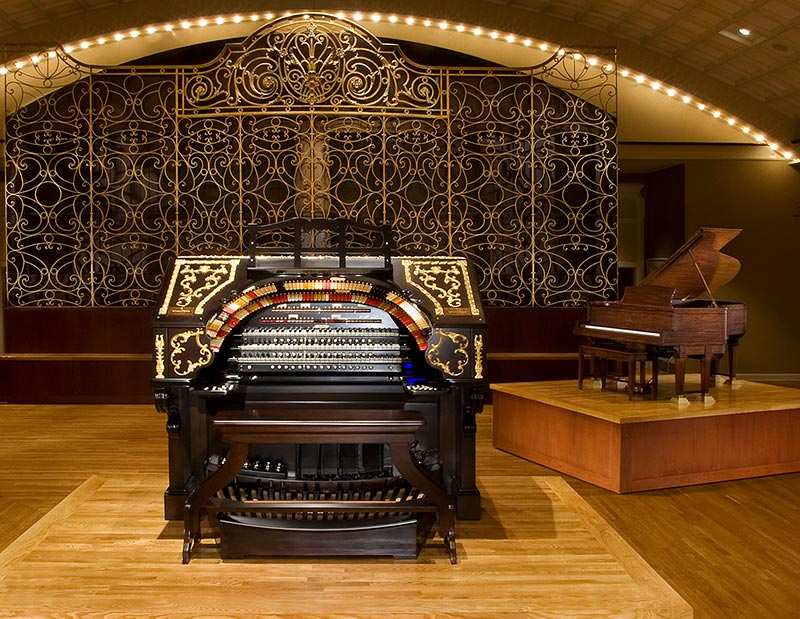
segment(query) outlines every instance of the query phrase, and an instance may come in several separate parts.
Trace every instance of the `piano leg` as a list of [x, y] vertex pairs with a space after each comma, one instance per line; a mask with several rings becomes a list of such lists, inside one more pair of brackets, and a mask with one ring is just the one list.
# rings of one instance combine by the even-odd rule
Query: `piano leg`
[[657, 401], [658, 397], [658, 382], [659, 362], [659, 358], [657, 354], [652, 354], [650, 358], [651, 365], [652, 369], [652, 399]]
[[728, 382], [732, 384], [736, 378], [736, 368], [735, 361], [736, 357], [735, 353], [739, 340], [739, 336], [733, 336], [728, 338], [728, 345], [727, 349], [728, 355]]
[[674, 357], [675, 371], [675, 397], [679, 398], [683, 396], [684, 390], [685, 368], [686, 364], [686, 357], [681, 355], [677, 355]]
[[701, 399], [704, 399], [709, 390], [709, 386], [711, 373], [712, 355], [706, 354], [701, 359]]
[[[635, 391], [636, 382], [636, 367], [637, 363], [634, 357], [632, 355], [627, 362], [628, 380], [627, 384], [628, 396], [628, 400], [633, 400], [634, 395]], [[642, 375], [645, 373], [642, 371]]]

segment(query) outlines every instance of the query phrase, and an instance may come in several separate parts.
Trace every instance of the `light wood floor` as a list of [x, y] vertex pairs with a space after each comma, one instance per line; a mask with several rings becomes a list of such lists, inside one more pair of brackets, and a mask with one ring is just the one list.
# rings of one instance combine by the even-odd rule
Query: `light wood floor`
[[429, 541], [416, 562], [396, 562], [386, 559], [219, 561], [214, 545], [206, 543], [188, 566], [180, 565], [181, 526], [161, 519], [166, 462], [165, 419], [148, 406], [98, 407], [72, 406], [46, 407], [0, 406], [0, 432], [5, 447], [0, 475], [0, 617], [76, 617], [87, 618], [310, 617], [414, 619], [604, 617], [690, 617], [689, 603], [698, 619], [776, 619], [800, 617], [800, 474], [620, 496], [569, 478], [491, 448], [491, 409], [479, 418], [479, 478], [486, 510], [481, 522], [459, 522], [459, 564], [451, 567], [437, 537]]

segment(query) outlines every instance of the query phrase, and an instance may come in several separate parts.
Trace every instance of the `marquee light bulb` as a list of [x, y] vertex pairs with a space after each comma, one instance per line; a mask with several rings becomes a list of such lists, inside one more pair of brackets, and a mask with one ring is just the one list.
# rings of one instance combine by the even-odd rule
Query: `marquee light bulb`
[[[519, 38], [516, 34], [491, 31], [488, 35], [494, 40], [503, 39], [509, 43], [514, 43], [530, 47], [535, 44], [543, 53], [552, 50], [561, 58], [566, 54], [564, 48], [528, 38]], [[653, 90], [663, 92], [670, 97], [675, 97], [678, 93], [676, 88], [664, 85], [641, 74], [635, 75], [627, 68], [617, 68], [621, 77], [634, 79], [638, 84], [649, 84]], [[179, 24], [185, 31], [195, 26], [204, 27], [212, 23], [219, 25], [243, 22], [246, 18], [239, 14], [229, 16], [222, 15], [208, 18], [200, 18], [194, 23], [184, 19]], [[370, 19], [377, 23], [384, 19], [393, 25], [402, 22], [411, 27], [418, 23], [418, 18], [411, 16], [400, 17], [395, 14], [387, 15], [376, 12], [369, 15]], [[615, 70], [614, 64], [594, 57], [588, 58], [577, 52], [573, 52], [572, 56], [576, 61], [585, 60], [588, 66], [595, 67], [599, 65], [602, 70], [611, 73]], [[176, 27], [169, 23], [158, 26], [149, 26], [143, 31], [150, 36], [162, 31], [170, 34]], [[142, 32], [135, 29], [127, 33], [118, 33], [108, 36], [118, 43], [128, 38], [138, 38]], [[468, 28], [463, 23], [453, 27], [445, 20], [436, 23], [441, 30], [454, 30], [460, 33], [466, 32]], [[93, 45], [104, 45], [110, 40], [106, 36], [101, 36], [92, 42], [83, 41], [78, 44], [80, 48], [87, 49]], [[780, 145], [771, 141], [762, 134], [752, 136], [760, 142], [766, 143], [774, 150], [780, 149]], [[470, 26], [469, 31], [476, 36], [482, 36], [487, 33], [479, 26]], [[357, 11], [351, 14], [354, 21], [359, 22], [364, 19], [364, 13]], [[741, 36], [751, 36], [751, 31], [746, 28], [741, 28], [737, 30]], [[686, 104], [693, 103], [690, 95], [683, 95], [679, 98]], [[730, 126], [736, 126], [736, 120], [730, 116], [723, 119]], [[75, 45], [64, 45], [63, 50], [68, 54], [75, 50]], [[25, 65], [25, 61], [17, 61], [13, 66], [20, 71]], [[716, 118], [721, 119], [723, 115], [722, 110], [716, 110], [711, 113]], [[262, 17], [254, 13], [248, 18], [253, 22], [259, 21]], [[779, 153], [786, 158], [795, 159], [789, 150]], [[704, 112], [708, 107], [703, 103], [696, 103], [696, 108]], [[426, 27], [430, 27], [434, 24], [430, 18], [421, 22]], [[272, 20], [275, 16], [272, 12], [264, 13], [264, 19]], [[335, 14], [339, 19], [346, 19], [345, 12], [340, 11]], [[32, 56], [30, 59], [33, 65], [39, 61], [40, 57]], [[9, 67], [1, 67], [4, 76], [9, 72]], [[750, 127], [742, 127], [743, 133], [750, 134]], [[49, 58], [55, 58], [55, 52], [48, 52]], [[286, 11], [285, 16], [293, 16], [292, 11]], [[303, 16], [310, 20], [310, 15]]]

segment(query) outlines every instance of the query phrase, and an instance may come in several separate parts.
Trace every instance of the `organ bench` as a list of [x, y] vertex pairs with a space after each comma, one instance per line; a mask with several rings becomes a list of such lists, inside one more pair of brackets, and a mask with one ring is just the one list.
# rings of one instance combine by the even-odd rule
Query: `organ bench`
[[[221, 466], [202, 481], [190, 494], [185, 505], [183, 563], [189, 563], [192, 547], [202, 539], [200, 525], [203, 514], [220, 513], [329, 513], [340, 516], [328, 535], [306, 537], [298, 528], [299, 544], [285, 544], [286, 536], [273, 540], [264, 535], [239, 542], [235, 535], [228, 539], [221, 535], [223, 557], [237, 557], [246, 554], [298, 555], [309, 554], [392, 554], [406, 559], [415, 556], [416, 524], [414, 520], [413, 550], [406, 548], [398, 538], [396, 527], [370, 533], [347, 524], [355, 522], [341, 519], [360, 513], [401, 514], [431, 512], [437, 516], [439, 532], [446, 545], [451, 563], [457, 563], [455, 536], [455, 509], [449, 494], [439, 479], [422, 467], [412, 453], [416, 431], [426, 423], [418, 411], [391, 409], [288, 408], [281, 410], [255, 408], [246, 410], [229, 410], [218, 412], [212, 424], [219, 431], [222, 442], [229, 446], [227, 457]], [[402, 477], [421, 494], [411, 497], [376, 500], [277, 500], [243, 501], [217, 496], [219, 491], [235, 479], [247, 459], [251, 444], [284, 444], [288, 443], [317, 443], [321, 444], [372, 443], [388, 444], [392, 462]]]

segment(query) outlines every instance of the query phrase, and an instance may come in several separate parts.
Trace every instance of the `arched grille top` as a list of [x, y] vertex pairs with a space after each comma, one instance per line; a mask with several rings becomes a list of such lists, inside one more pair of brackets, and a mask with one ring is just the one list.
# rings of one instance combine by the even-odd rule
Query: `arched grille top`
[[534, 68], [428, 67], [409, 62], [396, 44], [384, 44], [360, 25], [323, 14], [283, 16], [238, 43], [228, 44], [216, 60], [199, 66], [148, 66], [86, 67], [59, 52], [6, 74], [6, 182], [7, 304], [12, 305], [153, 305], [169, 260], [176, 255], [244, 255], [247, 225], [268, 225], [295, 217], [356, 220], [372, 226], [389, 226], [397, 254], [409, 256], [464, 255], [475, 264], [485, 305], [564, 306], [613, 297], [616, 284], [616, 82], [613, 70], [591, 64], [586, 53], [558, 53]]

